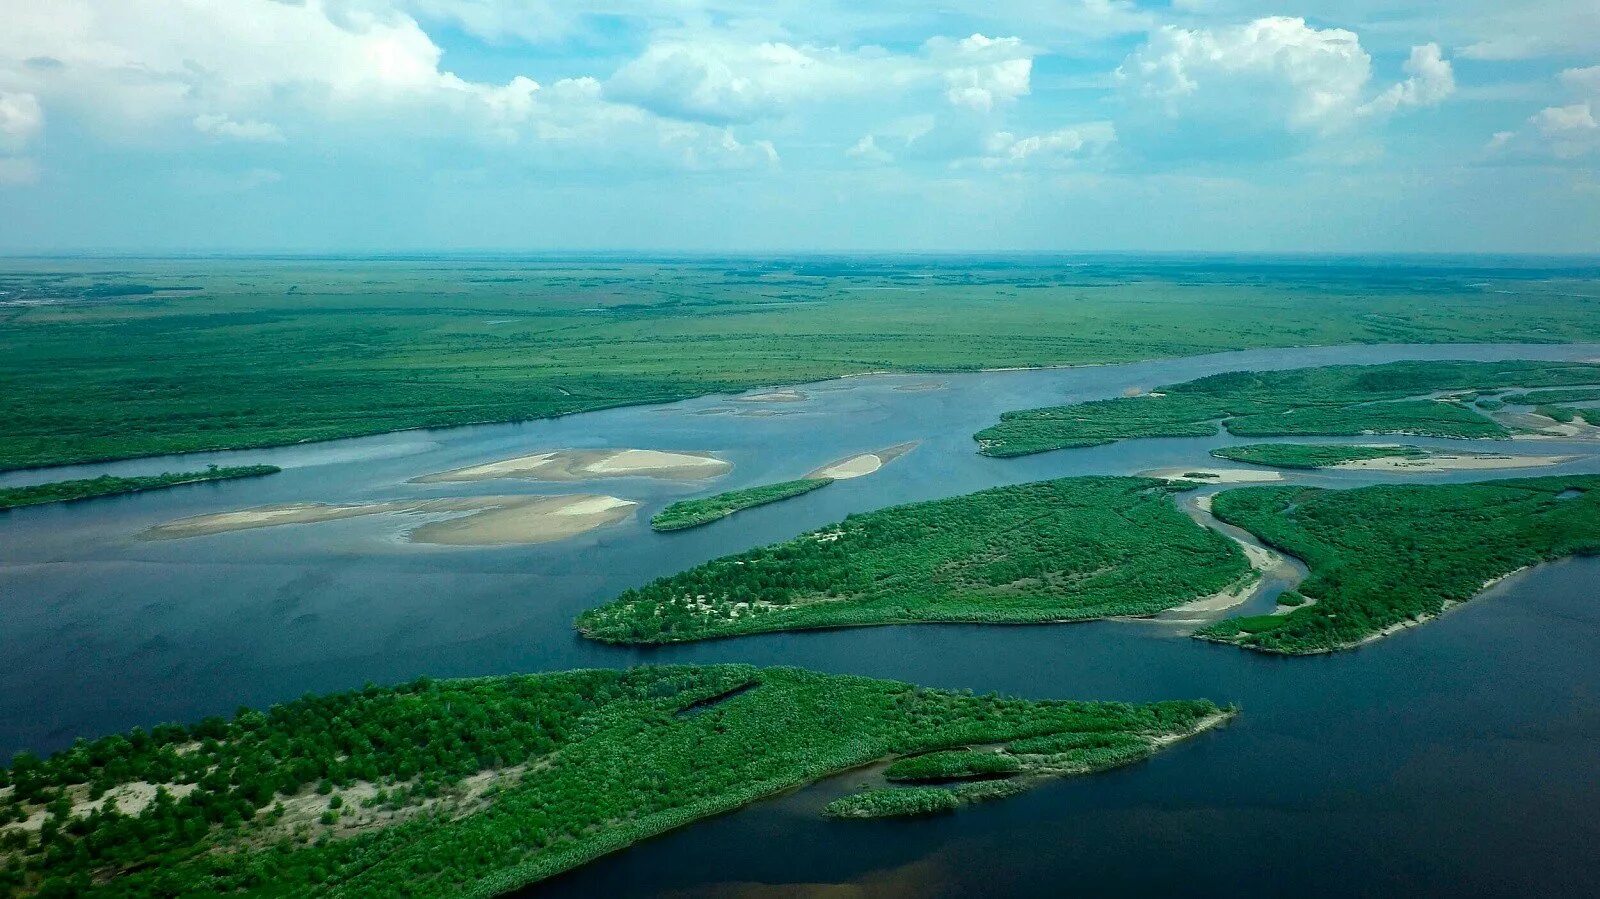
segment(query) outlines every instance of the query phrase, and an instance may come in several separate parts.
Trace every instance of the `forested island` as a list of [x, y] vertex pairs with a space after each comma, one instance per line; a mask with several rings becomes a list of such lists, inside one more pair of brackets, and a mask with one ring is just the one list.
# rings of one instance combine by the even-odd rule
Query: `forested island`
[[1219, 722], [1233, 713], [1202, 700], [1136, 704], [1029, 700], [921, 688], [890, 681], [741, 665], [650, 667], [436, 681], [310, 697], [191, 726], [166, 725], [88, 741], [45, 759], [22, 753], [0, 776], [0, 891], [8, 895], [146, 897], [239, 895], [330, 896], [490, 896], [552, 876], [636, 841], [850, 769], [910, 755], [912, 770], [930, 766], [925, 753], [1006, 742], [1019, 759], [1054, 758], [1052, 776], [1090, 770], [1075, 754], [1080, 746], [1103, 745], [1147, 752]]
[[1427, 451], [1415, 446], [1398, 445], [1378, 446], [1322, 444], [1263, 443], [1220, 447], [1210, 451], [1211, 456], [1252, 464], [1282, 468], [1307, 470], [1337, 466], [1346, 463], [1382, 459], [1420, 459], [1428, 457]]
[[1211, 509], [1218, 519], [1250, 531], [1267, 544], [1303, 559], [1311, 572], [1297, 592], [1305, 601], [1285, 614], [1226, 619], [1197, 631], [1197, 636], [1273, 653], [1306, 654], [1346, 649], [1438, 615], [1449, 606], [1469, 600], [1495, 580], [1522, 568], [1563, 557], [1600, 552], [1600, 474], [1441, 485], [1384, 485], [1345, 490], [1282, 486], [1234, 489], [1215, 495]]
[[699, 526], [719, 520], [738, 511], [776, 502], [813, 491], [833, 482], [830, 478], [809, 477], [784, 482], [725, 492], [704, 498], [674, 502], [652, 517], [651, 526], [658, 531], [675, 531]]
[[1462, 398], [1426, 396], [1447, 391], [1568, 386], [1600, 383], [1600, 365], [1563, 362], [1407, 362], [1368, 366], [1337, 366], [1265, 372], [1230, 372], [1158, 388], [1143, 395], [1003, 413], [1000, 422], [975, 434], [981, 453], [1005, 458], [1063, 448], [1092, 446], [1139, 437], [1204, 437], [1218, 434], [1218, 422], [1236, 436], [1348, 436], [1385, 433], [1455, 438], [1509, 437], [1514, 431]]
[[615, 601], [580, 615], [576, 627], [587, 637], [616, 643], [666, 643], [784, 630], [914, 622], [1014, 623], [1079, 620], [1118, 615], [1149, 615], [1235, 586], [1256, 575], [1235, 542], [1195, 523], [1176, 508], [1171, 495], [1197, 486], [1136, 477], [1079, 477], [996, 488], [967, 495], [852, 515], [838, 523], [785, 542], [718, 559], [623, 593]]
[[66, 502], [146, 491], [194, 483], [271, 475], [282, 470], [269, 464], [231, 467], [212, 466], [204, 470], [146, 476], [119, 477], [107, 475], [94, 478], [62, 481], [18, 487], [0, 488], [0, 510], [50, 503]]

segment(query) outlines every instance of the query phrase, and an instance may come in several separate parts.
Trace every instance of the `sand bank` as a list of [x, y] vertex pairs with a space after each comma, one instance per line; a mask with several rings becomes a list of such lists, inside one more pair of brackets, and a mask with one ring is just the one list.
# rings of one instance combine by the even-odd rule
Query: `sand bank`
[[404, 533], [408, 542], [456, 546], [479, 546], [542, 543], [565, 539], [626, 519], [638, 504], [609, 496], [580, 494], [557, 496], [494, 496], [338, 505], [324, 504], [300, 504], [264, 507], [186, 518], [151, 528], [140, 535], [147, 540], [179, 539], [290, 524], [306, 524], [371, 515], [416, 515], [436, 518]]
[[637, 449], [605, 449], [601, 450], [563, 450], [534, 454], [427, 475], [413, 479], [414, 483], [466, 482], [500, 478], [516, 478], [547, 481], [578, 481], [598, 478], [640, 476], [682, 480], [705, 479], [725, 474], [734, 466], [730, 463], [706, 453], [684, 453]]
[[819, 479], [846, 480], [872, 474], [888, 463], [917, 447], [919, 442], [910, 442], [897, 445], [871, 453], [866, 453], [840, 460], [809, 473], [806, 477]]
[[1529, 455], [1471, 453], [1467, 454], [1431, 454], [1422, 458], [1406, 457], [1392, 457], [1342, 462], [1328, 468], [1343, 470], [1368, 470], [1418, 473], [1543, 467], [1561, 464], [1575, 460], [1579, 456], [1563, 455]]
[[786, 403], [806, 401], [807, 395], [795, 389], [789, 388], [779, 389], [739, 396], [733, 399], [737, 402]]

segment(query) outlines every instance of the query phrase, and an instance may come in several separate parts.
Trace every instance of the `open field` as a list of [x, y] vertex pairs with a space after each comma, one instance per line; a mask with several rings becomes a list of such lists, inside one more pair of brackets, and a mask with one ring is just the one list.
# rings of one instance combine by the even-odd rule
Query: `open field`
[[1143, 755], [1232, 715], [1204, 700], [1136, 704], [1025, 700], [927, 689], [890, 681], [741, 665], [650, 667], [413, 683], [303, 699], [189, 727], [167, 725], [87, 742], [44, 760], [24, 753], [0, 776], [0, 891], [8, 895], [143, 896], [289, 895], [300, 896], [488, 896], [547, 878], [643, 839], [878, 760], [1001, 741], [1065, 760], [1088, 745], [1136, 746]]
[[1600, 383], [1600, 366], [1580, 363], [1432, 361], [1368, 366], [1337, 366], [1266, 372], [1228, 372], [1121, 398], [1003, 413], [1000, 422], [974, 435], [983, 454], [1007, 458], [1063, 448], [1091, 446], [1140, 437], [1203, 437], [1218, 434], [1218, 423], [1237, 436], [1407, 434], [1451, 438], [1506, 438], [1515, 431], [1464, 401], [1429, 395], [1446, 391], [1576, 385]]
[[1176, 508], [1171, 496], [1195, 485], [1129, 477], [1082, 477], [997, 488], [962, 496], [853, 515], [839, 523], [785, 542], [718, 559], [638, 588], [580, 616], [577, 628], [588, 637], [616, 643], [667, 643], [784, 630], [914, 622], [1014, 623], [1080, 620], [1118, 615], [1148, 615], [1233, 587], [1256, 574], [1234, 542], [1196, 523]]
[[526, 419], [880, 370], [957, 370], [1114, 362], [1257, 347], [1339, 343], [1516, 341], [1546, 343], [1600, 339], [1600, 307], [1561, 272], [1461, 271], [1412, 277], [1396, 267], [1107, 261], [1089, 265], [1033, 260], [818, 258], [674, 262], [461, 259], [449, 260], [7, 260], [0, 275], [0, 469], [212, 449], [276, 445], [404, 429]]
[[1237, 489], [1216, 494], [1211, 510], [1218, 519], [1250, 531], [1267, 544], [1303, 559], [1311, 573], [1297, 593], [1309, 601], [1284, 614], [1227, 619], [1197, 632], [1197, 636], [1273, 653], [1308, 654], [1349, 648], [1436, 616], [1451, 606], [1471, 599], [1492, 582], [1522, 568], [1566, 556], [1600, 553], [1600, 476], [1582, 475], [1444, 485], [1385, 485], [1346, 490], [1282, 486]]

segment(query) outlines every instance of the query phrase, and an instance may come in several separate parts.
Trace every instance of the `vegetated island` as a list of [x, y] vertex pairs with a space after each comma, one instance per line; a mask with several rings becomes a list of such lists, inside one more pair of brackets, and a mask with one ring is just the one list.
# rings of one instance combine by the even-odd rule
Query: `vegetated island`
[[205, 470], [145, 476], [122, 477], [107, 475], [94, 478], [62, 481], [19, 487], [0, 488], [0, 510], [51, 503], [67, 502], [141, 492], [195, 483], [262, 476], [279, 473], [282, 469], [271, 465], [219, 467], [213, 465]]
[[1286, 469], [1357, 469], [1402, 472], [1434, 472], [1542, 467], [1570, 461], [1578, 457], [1567, 455], [1533, 455], [1473, 452], [1469, 453], [1446, 452], [1409, 445], [1387, 444], [1370, 444], [1366, 445], [1265, 443], [1222, 447], [1211, 450], [1211, 455], [1240, 462]]
[[1063, 448], [1092, 446], [1138, 437], [1207, 437], [1218, 433], [1218, 422], [1236, 436], [1350, 436], [1381, 433], [1460, 438], [1505, 438], [1515, 432], [1461, 399], [1426, 397], [1438, 392], [1493, 388], [1526, 388], [1600, 383], [1600, 365], [1560, 362], [1401, 362], [1371, 366], [1336, 366], [1268, 372], [1230, 372], [1163, 387], [1142, 395], [1004, 413], [999, 423], [975, 434], [981, 454], [1011, 457]]
[[0, 778], [0, 894], [53, 896], [492, 896], [544, 879], [649, 837], [842, 772], [911, 754], [1005, 741], [1020, 753], [1041, 740], [1159, 746], [1217, 724], [1234, 713], [1202, 700], [1139, 704], [1022, 700], [786, 668], [716, 665], [651, 667], [434, 681], [311, 697], [189, 727], [168, 724], [77, 744], [46, 759], [20, 753]]
[[591, 638], [614, 643], [669, 643], [774, 631], [915, 622], [1021, 623], [1071, 621], [1122, 615], [1148, 615], [1235, 588], [1258, 575], [1235, 542], [1194, 522], [1177, 508], [1171, 497], [1197, 484], [1130, 477], [1081, 477], [1001, 487], [967, 495], [859, 514], [792, 540], [717, 559], [624, 593], [612, 602], [581, 614], [578, 631]]
[[834, 479], [808, 477], [799, 479], [720, 493], [710, 497], [674, 502], [655, 515], [651, 521], [652, 529], [663, 532], [687, 529], [711, 523], [739, 511], [772, 503], [804, 494], [828, 485]]
[[1250, 531], [1265, 543], [1302, 559], [1311, 572], [1294, 598], [1306, 600], [1285, 614], [1229, 618], [1198, 630], [1196, 636], [1272, 653], [1311, 654], [1350, 648], [1436, 616], [1450, 606], [1469, 600], [1497, 580], [1522, 568], [1563, 557], [1600, 552], [1600, 475], [1579, 475], [1442, 485], [1385, 485], [1343, 490], [1283, 486], [1235, 489], [1216, 494], [1211, 510], [1218, 519]]

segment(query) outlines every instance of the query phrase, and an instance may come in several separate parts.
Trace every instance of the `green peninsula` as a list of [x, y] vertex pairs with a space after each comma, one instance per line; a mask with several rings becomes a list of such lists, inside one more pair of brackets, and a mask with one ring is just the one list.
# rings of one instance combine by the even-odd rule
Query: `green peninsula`
[[18, 487], [0, 488], [0, 510], [50, 503], [66, 502], [140, 492], [194, 483], [261, 476], [277, 473], [282, 469], [269, 464], [231, 467], [211, 467], [206, 470], [148, 476], [117, 477], [108, 475], [95, 478], [61, 481]]
[[1306, 601], [1285, 614], [1225, 619], [1199, 631], [1196, 636], [1272, 653], [1307, 654], [1347, 649], [1433, 617], [1481, 592], [1488, 583], [1522, 568], [1567, 556], [1600, 553], [1600, 475], [1582, 475], [1442, 485], [1385, 485], [1346, 490], [1278, 486], [1229, 490], [1215, 496], [1211, 510], [1219, 520], [1247, 529], [1267, 544], [1303, 559], [1311, 574], [1297, 590]]
[[1251, 464], [1292, 469], [1313, 469], [1331, 467], [1345, 463], [1381, 459], [1421, 459], [1428, 455], [1427, 451], [1414, 446], [1396, 445], [1379, 446], [1365, 445], [1267, 443], [1220, 447], [1209, 451], [1212, 456]]
[[1064, 448], [1091, 446], [1140, 437], [1202, 437], [1216, 435], [1219, 423], [1238, 436], [1348, 436], [1385, 433], [1457, 438], [1509, 437], [1512, 430], [1463, 401], [1431, 394], [1474, 389], [1552, 387], [1600, 383], [1600, 365], [1563, 362], [1446, 362], [1402, 362], [1371, 366], [1337, 366], [1265, 372], [1229, 372], [1160, 388], [1143, 395], [1003, 413], [1000, 422], [975, 434], [981, 454], [1010, 457]]
[[0, 894], [111, 897], [291, 896], [430, 897], [491, 896], [541, 880], [646, 838], [848, 770], [905, 755], [1025, 739], [1117, 740], [1160, 746], [1220, 722], [1233, 713], [1202, 700], [1135, 704], [1028, 700], [927, 689], [890, 681], [741, 665], [649, 667], [412, 683], [299, 700], [189, 727], [169, 725], [88, 741], [43, 760], [23, 753], [0, 776]]
[[672, 503], [652, 518], [651, 527], [658, 531], [675, 531], [699, 526], [719, 520], [738, 511], [776, 502], [813, 491], [832, 483], [831, 478], [802, 478], [795, 480], [720, 493], [709, 497]]
[[772, 631], [913, 622], [1021, 623], [1080, 620], [1118, 615], [1148, 615], [1237, 586], [1256, 575], [1235, 542], [1192, 521], [1177, 508], [1171, 495], [1196, 486], [1135, 477], [1081, 477], [1002, 487], [972, 494], [859, 514], [793, 540], [718, 559], [623, 593], [615, 601], [580, 615], [576, 626], [587, 637], [615, 643], [669, 643]]

